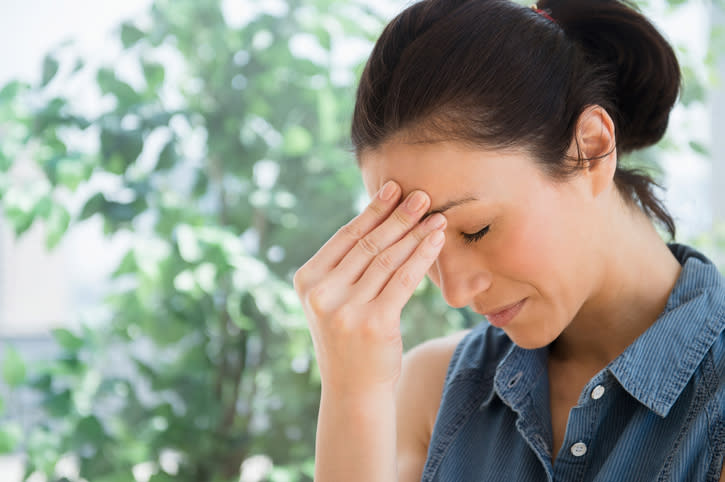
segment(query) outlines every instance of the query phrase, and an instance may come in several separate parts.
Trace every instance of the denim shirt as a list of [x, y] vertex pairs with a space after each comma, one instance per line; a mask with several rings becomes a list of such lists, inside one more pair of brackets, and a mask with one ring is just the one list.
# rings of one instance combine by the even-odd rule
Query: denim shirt
[[717, 481], [722, 470], [725, 444], [725, 279], [704, 255], [688, 246], [672, 243], [667, 245], [683, 267], [662, 313], [653, 325], [588, 382], [569, 415], [564, 441], [553, 465], [551, 455], [552, 437], [547, 364], [548, 348], [529, 350], [518, 347], [502, 331], [484, 322], [478, 325], [459, 343], [450, 362], [421, 482], [516, 481]]

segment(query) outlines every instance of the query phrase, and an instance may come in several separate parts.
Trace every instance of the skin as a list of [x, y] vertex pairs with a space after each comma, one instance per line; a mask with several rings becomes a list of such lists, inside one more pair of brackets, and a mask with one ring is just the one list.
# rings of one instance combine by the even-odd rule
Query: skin
[[[579, 131], [585, 156], [596, 156], [611, 151], [605, 158], [582, 171], [573, 179], [563, 182], [551, 180], [524, 151], [490, 151], [472, 150], [455, 143], [416, 144], [390, 143], [364, 157], [361, 170], [366, 188], [372, 193], [388, 179], [397, 180], [405, 193], [418, 189], [428, 193], [435, 208], [461, 196], [478, 198], [447, 211], [447, 241], [428, 274], [452, 307], [468, 306], [482, 314], [527, 298], [527, 304], [511, 325], [503, 328], [513, 341], [524, 348], [537, 348], [557, 341], [557, 354], [560, 358], [608, 362], [653, 322], [662, 309], [679, 273], [680, 266], [644, 214], [624, 202], [613, 183], [617, 152], [612, 150], [614, 138], [612, 121], [602, 108], [586, 112]], [[473, 233], [488, 225], [490, 232], [475, 244], [465, 244], [461, 233]]]
[[[293, 281], [308, 321], [322, 381], [322, 390], [316, 444], [315, 481], [419, 481], [448, 363], [461, 334], [425, 343], [403, 355], [399, 315], [426, 272], [452, 307], [470, 306], [479, 313], [491, 312], [524, 299], [522, 311], [503, 329], [515, 343], [526, 348], [549, 346], [549, 369], [554, 455], [562, 444], [568, 413], [586, 382], [655, 322], [682, 269], [645, 215], [621, 197], [613, 181], [617, 161], [613, 123], [603, 108], [593, 106], [580, 116], [570, 154], [575, 154], [577, 144], [584, 158], [598, 158], [564, 183], [548, 178], [526, 150], [497, 151], [471, 148], [452, 142], [412, 144], [396, 138], [360, 156], [361, 173], [372, 202], [360, 215], [341, 228], [296, 274]], [[475, 243], [466, 243], [461, 234], [478, 232], [487, 225], [491, 230]], [[407, 202], [416, 197], [421, 201], [416, 208]], [[465, 197], [467, 202], [450, 204]]]

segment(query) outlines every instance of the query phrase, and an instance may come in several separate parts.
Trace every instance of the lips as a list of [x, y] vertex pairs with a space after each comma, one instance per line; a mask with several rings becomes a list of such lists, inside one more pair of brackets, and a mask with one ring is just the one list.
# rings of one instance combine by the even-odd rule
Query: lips
[[512, 304], [501, 307], [490, 313], [482, 313], [492, 325], [501, 328], [507, 325], [514, 319], [524, 306], [528, 298], [524, 298], [524, 299]]

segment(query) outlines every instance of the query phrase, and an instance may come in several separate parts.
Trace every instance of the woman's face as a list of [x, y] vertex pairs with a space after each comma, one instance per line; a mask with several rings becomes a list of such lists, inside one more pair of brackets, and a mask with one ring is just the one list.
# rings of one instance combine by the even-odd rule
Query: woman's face
[[[599, 227], [590, 188], [578, 176], [566, 182], [553, 182], [525, 152], [474, 150], [452, 142], [429, 144], [408, 144], [391, 141], [375, 151], [364, 154], [361, 159], [363, 181], [371, 198], [388, 179], [401, 184], [404, 197], [413, 190], [424, 190], [431, 198], [431, 211], [453, 202], [463, 201], [443, 212], [447, 219], [446, 241], [437, 259], [428, 272], [428, 276], [440, 289], [447, 303], [453, 307], [469, 306], [477, 313], [486, 314], [525, 300], [518, 314], [502, 327], [515, 343], [525, 348], [534, 348], [548, 345], [567, 327], [595, 287], [597, 257], [593, 256]], [[479, 239], [465, 239], [464, 234], [486, 233]]]

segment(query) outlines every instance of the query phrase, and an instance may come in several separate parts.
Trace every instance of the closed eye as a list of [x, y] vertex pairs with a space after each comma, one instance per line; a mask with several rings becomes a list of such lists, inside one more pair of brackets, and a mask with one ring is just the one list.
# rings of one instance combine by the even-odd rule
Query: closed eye
[[490, 229], [490, 225], [485, 227], [481, 230], [473, 234], [461, 233], [464, 239], [464, 243], [467, 245], [478, 241], [486, 235]]

